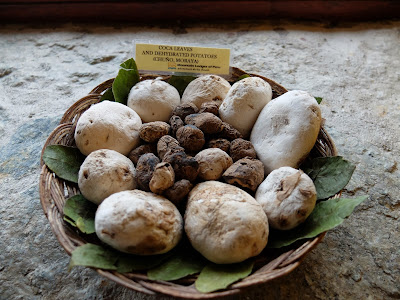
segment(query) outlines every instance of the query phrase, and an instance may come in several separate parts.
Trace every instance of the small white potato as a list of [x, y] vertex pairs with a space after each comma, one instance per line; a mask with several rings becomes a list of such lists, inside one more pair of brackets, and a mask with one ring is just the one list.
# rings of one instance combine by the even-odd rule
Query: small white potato
[[250, 138], [259, 159], [263, 162], [266, 176], [273, 170], [283, 166], [289, 166], [295, 168], [305, 159], [313, 147], [317, 139], [321, 124], [321, 112], [318, 104], [314, 97], [304, 91], [295, 90], [286, 93], [272, 100], [262, 109], [252, 130]]
[[170, 163], [166, 162], [161, 162], [156, 165], [153, 172], [151, 179], [149, 183], [149, 187], [152, 192], [157, 194], [161, 194], [166, 190], [172, 186], [174, 185], [175, 179], [175, 175], [174, 170]]
[[214, 263], [223, 264], [237, 263], [259, 254], [267, 244], [269, 231], [268, 223], [268, 219], [261, 206], [252, 196], [239, 188], [228, 184], [216, 181], [206, 181], [195, 186], [189, 194], [187, 206], [185, 213], [185, 231], [193, 247], [206, 258]]
[[228, 81], [221, 77], [217, 75], [203, 75], [190, 82], [186, 88], [182, 96], [181, 104], [188, 103], [192, 103], [196, 105], [199, 110], [202, 104], [206, 102], [215, 102], [219, 106], [224, 99], [226, 95], [231, 87]]
[[179, 93], [175, 87], [159, 79], [150, 79], [139, 82], [133, 86], [129, 94], [127, 104], [130, 108], [137, 112], [143, 122], [148, 123], [146, 122], [161, 121], [168, 122], [169, 119], [174, 108], [180, 104], [180, 97]]
[[304, 222], [314, 209], [317, 197], [315, 187], [313, 182], [309, 176], [301, 171], [290, 167], [282, 167], [271, 172], [258, 188], [256, 193], [255, 198], [262, 206], [268, 217], [269, 223], [272, 228], [283, 230], [288, 230], [293, 228]]
[[136, 112], [125, 105], [115, 102], [105, 100], [97, 104], [93, 105], [81, 115], [77, 123], [74, 136], [77, 147], [84, 155], [88, 155], [93, 151], [101, 149], [111, 149], [126, 155], [139, 144], [140, 140], [139, 135], [139, 130], [142, 124], [142, 121]]
[[224, 151], [218, 148], [209, 148], [203, 150], [196, 154], [195, 158], [199, 165], [199, 172], [198, 176], [204, 180], [218, 180], [222, 175], [233, 163], [232, 158]]
[[219, 113], [220, 117], [223, 121], [228, 123], [238, 130], [245, 138], [248, 138], [260, 112], [263, 108], [272, 98], [272, 90], [269, 83], [258, 77], [247, 77], [233, 84], [227, 95], [219, 108]]
[[100, 204], [105, 198], [114, 193], [126, 190], [135, 189], [137, 185], [136, 176], [136, 170], [131, 160], [118, 152], [107, 149], [101, 149], [90, 153], [81, 165], [78, 176], [78, 186], [83, 196], [87, 199], [96, 204]]
[[97, 236], [105, 243], [120, 251], [140, 255], [148, 255], [161, 254], [167, 252], [177, 245], [182, 236], [183, 226], [182, 216], [172, 202], [161, 196], [152, 193], [139, 190], [132, 190], [116, 193], [107, 198], [101, 203], [96, 212], [95, 219], [95, 227]]

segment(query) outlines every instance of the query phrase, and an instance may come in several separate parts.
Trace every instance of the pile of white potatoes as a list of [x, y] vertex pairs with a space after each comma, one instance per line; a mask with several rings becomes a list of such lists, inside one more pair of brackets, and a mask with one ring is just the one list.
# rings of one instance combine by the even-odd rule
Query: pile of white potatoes
[[[79, 117], [75, 132], [75, 142], [80, 151], [87, 156], [79, 171], [79, 188], [84, 197], [98, 205], [95, 220], [96, 233], [100, 240], [121, 251], [141, 255], [149, 255], [165, 253], [177, 245], [184, 232], [194, 248], [210, 261], [222, 264], [236, 263], [259, 254], [267, 244], [270, 226], [280, 230], [292, 229], [306, 220], [316, 205], [316, 191], [312, 180], [297, 167], [306, 158], [316, 142], [321, 124], [321, 113], [317, 101], [305, 91], [290, 91], [272, 100], [271, 86], [259, 77], [247, 77], [231, 85], [224, 78], [214, 75], [205, 75], [194, 80], [187, 86], [181, 98], [175, 87], [159, 79], [144, 80], [134, 85], [129, 94], [127, 105], [110, 101], [103, 101], [92, 106]], [[143, 123], [155, 121], [168, 121], [174, 108], [182, 103], [193, 103], [199, 108], [205, 101], [219, 104], [219, 117], [234, 127], [253, 144], [258, 158], [264, 164], [265, 178], [253, 195], [236, 186], [214, 180], [198, 180], [188, 195], [186, 207], [182, 213], [166, 197], [138, 189], [135, 165], [126, 155], [142, 143], [139, 136], [139, 130]]]

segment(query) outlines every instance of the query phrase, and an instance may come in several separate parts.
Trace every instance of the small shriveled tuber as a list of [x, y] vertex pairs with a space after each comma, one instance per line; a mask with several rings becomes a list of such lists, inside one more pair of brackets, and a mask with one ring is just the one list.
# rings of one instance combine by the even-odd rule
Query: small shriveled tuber
[[176, 180], [186, 179], [192, 182], [195, 181], [199, 173], [199, 165], [194, 157], [187, 156], [185, 152], [177, 152], [164, 157], [165, 161], [170, 163], [174, 169], [175, 175]]
[[134, 149], [128, 154], [128, 158], [136, 165], [141, 155], [148, 153], [158, 154], [157, 153], [157, 149], [156, 144], [143, 144]]
[[190, 181], [186, 179], [182, 179], [174, 183], [174, 185], [172, 186], [164, 192], [164, 196], [167, 198], [176, 205], [179, 206], [189, 193], [193, 187], [193, 185]]
[[174, 115], [170, 118], [169, 122], [171, 127], [171, 134], [174, 136], [176, 136], [176, 131], [181, 127], [185, 125], [183, 121], [179, 116], [175, 115]]
[[242, 134], [231, 125], [229, 123], [223, 122], [222, 125], [222, 129], [218, 134], [217, 132], [216, 137], [220, 138], [224, 138], [229, 140], [231, 141], [238, 138], [243, 138]]
[[246, 157], [239, 160], [234, 163], [226, 170], [222, 176], [225, 182], [230, 184], [240, 186], [238, 187], [246, 188], [254, 192], [264, 179], [264, 167], [261, 161], [250, 157]]
[[228, 153], [229, 153], [229, 151], [231, 143], [226, 139], [225, 139], [219, 138], [221, 139], [213, 139], [209, 140], [206, 144], [206, 148], [218, 148]]
[[160, 121], [153, 121], [155, 122], [151, 122], [143, 124], [140, 128], [139, 132], [140, 138], [146, 142], [151, 143], [155, 142], [165, 135], [168, 135], [170, 130], [170, 126], [168, 123]]
[[214, 114], [207, 112], [203, 113], [195, 114], [188, 115], [185, 119], [185, 123], [189, 125], [193, 125], [200, 129], [204, 134], [214, 134], [222, 131], [222, 123], [221, 119], [214, 115]]
[[178, 141], [181, 146], [185, 148], [186, 151], [191, 152], [197, 152], [202, 149], [205, 143], [205, 139], [204, 134], [200, 129], [195, 126], [191, 125], [185, 125], [177, 130], [176, 136]]
[[198, 109], [196, 105], [192, 103], [184, 103], [175, 107], [173, 111], [172, 112], [172, 116], [175, 116], [173, 115], [180, 117], [183, 121], [185, 118], [185, 117], [191, 114], [194, 114], [198, 112]]
[[152, 177], [150, 181], [149, 186], [150, 189], [153, 193], [160, 194], [165, 190], [171, 187], [174, 183], [175, 179], [175, 175], [174, 171], [172, 167], [169, 163], [165, 162], [160, 163], [155, 166]]
[[202, 104], [200, 108], [199, 113], [208, 112], [213, 114], [219, 117], [219, 105], [216, 103], [210, 102], [206, 102]]
[[180, 146], [178, 141], [173, 137], [169, 135], [166, 135], [161, 138], [160, 139], [157, 144], [157, 152], [160, 159], [163, 160], [165, 154], [170, 151], [177, 150], [176, 152], [184, 151], [184, 148]]
[[139, 188], [145, 191], [150, 191], [150, 189], [149, 184], [153, 174], [153, 172], [157, 164], [160, 163], [160, 159], [152, 153], [148, 153], [143, 155], [139, 158], [136, 168], [137, 180]]
[[230, 154], [234, 162], [242, 158], [247, 157], [256, 158], [257, 156], [256, 152], [251, 142], [247, 140], [241, 139], [243, 138], [239, 138], [232, 141], [231, 140], [230, 149]]

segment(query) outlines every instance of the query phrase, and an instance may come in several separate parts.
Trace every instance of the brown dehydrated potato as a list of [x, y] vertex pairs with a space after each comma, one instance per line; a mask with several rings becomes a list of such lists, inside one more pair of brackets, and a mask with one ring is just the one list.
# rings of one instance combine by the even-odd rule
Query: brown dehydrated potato
[[169, 122], [171, 127], [171, 132], [172, 136], [176, 136], [176, 131], [181, 127], [185, 125], [183, 121], [179, 116], [175, 115], [174, 115], [170, 118]]
[[183, 103], [185, 104], [181, 104], [175, 107], [172, 112], [172, 116], [174, 115], [179, 116], [183, 121], [187, 115], [193, 114], [198, 112], [198, 109], [196, 105], [192, 103]]
[[150, 143], [155, 142], [161, 138], [163, 136], [169, 134], [170, 126], [168, 123], [160, 121], [155, 121], [153, 122], [149, 122], [144, 124], [140, 127], [139, 134], [140, 138], [145, 141]]
[[219, 117], [219, 105], [217, 103], [211, 102], [206, 102], [202, 104], [200, 108], [199, 113], [208, 112], [213, 114]]
[[191, 125], [185, 125], [177, 130], [176, 136], [178, 141], [181, 146], [185, 148], [186, 151], [191, 152], [197, 152], [202, 149], [205, 143], [205, 139], [204, 134], [200, 129], [195, 126]]
[[212, 139], [207, 142], [205, 147], [208, 148], [219, 148], [224, 151], [228, 153], [229, 153], [230, 145], [232, 144], [226, 139], [221, 138], [217, 139]]
[[208, 112], [203, 112], [205, 113], [194, 114], [188, 115], [185, 119], [185, 123], [189, 125], [193, 125], [200, 129], [205, 134], [214, 134], [222, 131], [222, 120], [213, 114]]
[[242, 134], [236, 129], [228, 123], [224, 122], [223, 121], [221, 133], [220, 131], [215, 137], [228, 139], [229, 140], [231, 141], [237, 138], [243, 138]]
[[199, 164], [194, 157], [187, 156], [185, 152], [178, 152], [164, 157], [164, 161], [169, 162], [172, 166], [174, 170], [175, 174], [175, 179], [177, 180], [186, 179], [192, 182], [195, 181], [199, 173]]
[[157, 164], [160, 163], [160, 159], [152, 153], [147, 153], [142, 155], [139, 159], [136, 167], [136, 171], [137, 181], [139, 188], [145, 191], [150, 191], [150, 189], [149, 184], [153, 174], [153, 172]]
[[169, 135], [164, 135], [166, 136], [161, 137], [157, 144], [157, 151], [158, 155], [161, 160], [163, 159], [165, 154], [169, 151], [174, 150], [172, 149], [177, 149], [180, 151], [184, 151], [184, 148], [180, 146], [178, 141], [173, 137]]
[[155, 143], [151, 143], [153, 144], [145, 144], [141, 145], [134, 149], [128, 154], [128, 158], [136, 165], [141, 155], [148, 153], [158, 154], [157, 153], [157, 147]]
[[256, 191], [257, 187], [261, 184], [264, 179], [264, 168], [263, 164], [260, 160], [249, 157], [245, 157], [237, 161], [233, 164], [226, 170], [222, 176], [225, 182], [233, 185], [237, 185], [243, 188], [250, 189], [252, 191]]
[[164, 196], [167, 198], [176, 205], [179, 206], [189, 193], [193, 187], [193, 185], [190, 181], [186, 179], [181, 179], [183, 180], [176, 181], [173, 186], [168, 189], [164, 192]]
[[236, 140], [231, 141], [230, 148], [230, 154], [234, 162], [240, 159], [245, 157], [249, 157], [256, 158], [257, 156], [256, 152], [251, 142], [247, 140], [240, 138], [234, 139]]

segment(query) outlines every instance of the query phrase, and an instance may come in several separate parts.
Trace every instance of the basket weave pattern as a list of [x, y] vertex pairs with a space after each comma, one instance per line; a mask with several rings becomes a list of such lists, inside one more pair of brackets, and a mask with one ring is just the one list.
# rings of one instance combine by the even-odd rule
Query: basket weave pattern
[[[256, 259], [254, 270], [251, 275], [221, 291], [205, 294], [198, 292], [194, 286], [196, 275], [172, 282], [150, 280], [144, 272], [119, 273], [114, 271], [95, 269], [101, 275], [117, 283], [130, 289], [148, 294], [155, 294], [159, 293], [180, 298], [193, 299], [208, 299], [237, 294], [249, 287], [267, 282], [287, 274], [296, 268], [310, 251], [324, 238], [325, 232], [314, 238], [297, 243], [279, 250], [265, 249]], [[45, 214], [57, 239], [69, 256], [75, 248], [87, 243], [84, 236], [63, 221], [63, 207], [68, 198], [80, 193], [77, 184], [60, 179], [45, 165], [41, 158], [40, 191], [40, 200]], [[95, 103], [99, 102], [102, 93], [111, 86], [114, 79], [110, 79], [94, 88], [89, 94], [76, 102], [64, 113], [59, 126], [55, 128], [48, 138], [43, 148], [42, 153], [48, 145], [57, 144], [68, 146], [75, 146], [74, 133], [77, 121], [82, 113]], [[317, 141], [310, 155], [317, 156], [336, 156], [337, 152], [332, 140], [323, 127], [321, 127]], [[285, 88], [267, 78], [257, 75], [250, 75], [259, 77], [265, 80], [271, 85], [274, 98], [288, 91]], [[236, 68], [232, 68], [231, 78], [227, 81], [233, 82], [246, 72]], [[155, 75], [147, 75], [141, 74], [141, 80], [159, 77]], [[168, 76], [162, 78], [167, 81]], [[338, 193], [335, 197], [339, 197]]]

